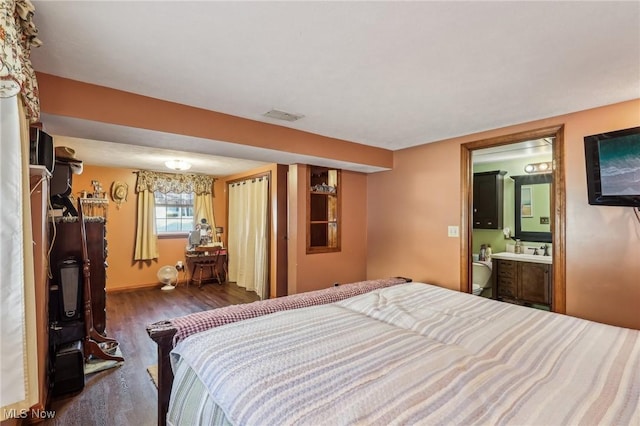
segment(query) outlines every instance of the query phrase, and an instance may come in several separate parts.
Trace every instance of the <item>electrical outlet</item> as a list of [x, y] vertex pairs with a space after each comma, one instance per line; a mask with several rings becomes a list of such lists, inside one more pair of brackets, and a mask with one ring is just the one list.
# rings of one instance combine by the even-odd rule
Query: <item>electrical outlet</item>
[[459, 237], [459, 227], [457, 226], [448, 226], [448, 237]]

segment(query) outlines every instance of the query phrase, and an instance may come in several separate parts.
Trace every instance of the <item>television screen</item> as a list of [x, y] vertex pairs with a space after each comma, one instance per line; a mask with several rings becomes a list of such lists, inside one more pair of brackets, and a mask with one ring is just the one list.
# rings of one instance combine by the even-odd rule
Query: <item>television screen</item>
[[587, 181], [589, 204], [596, 205], [629, 206], [640, 207], [640, 127], [632, 128], [584, 137], [585, 146]]

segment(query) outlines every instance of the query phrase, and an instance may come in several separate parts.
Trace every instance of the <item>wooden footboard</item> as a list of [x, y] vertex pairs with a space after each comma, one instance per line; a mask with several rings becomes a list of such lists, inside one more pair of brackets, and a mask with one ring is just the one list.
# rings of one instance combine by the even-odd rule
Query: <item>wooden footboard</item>
[[162, 323], [157, 323], [147, 326], [147, 332], [152, 340], [158, 345], [158, 381], [157, 385], [158, 391], [158, 402], [157, 407], [158, 421], [158, 425], [165, 426], [169, 403], [170, 395], [174, 377], [169, 358], [170, 353], [173, 348], [173, 339], [177, 331], [177, 329], [170, 326], [167, 321]]

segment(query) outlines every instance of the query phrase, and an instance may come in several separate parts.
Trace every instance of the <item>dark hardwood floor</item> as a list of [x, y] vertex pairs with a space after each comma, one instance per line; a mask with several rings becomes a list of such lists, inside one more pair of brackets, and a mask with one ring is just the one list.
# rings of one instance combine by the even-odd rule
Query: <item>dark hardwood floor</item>
[[162, 291], [158, 288], [127, 292], [113, 293], [107, 294], [107, 334], [118, 340], [125, 361], [122, 366], [85, 376], [85, 386], [83, 391], [76, 395], [55, 400], [50, 405], [50, 409], [56, 412], [55, 418], [44, 423], [51, 425], [133, 425], [138, 426], [155, 425], [157, 421], [156, 407], [157, 391], [146, 370], [150, 366], [157, 363], [156, 346], [146, 333], [145, 326], [154, 322], [199, 311], [258, 300], [257, 295], [253, 292], [248, 292], [232, 283], [222, 285], [207, 284], [199, 288], [195, 286], [186, 287], [181, 286], [171, 291]]

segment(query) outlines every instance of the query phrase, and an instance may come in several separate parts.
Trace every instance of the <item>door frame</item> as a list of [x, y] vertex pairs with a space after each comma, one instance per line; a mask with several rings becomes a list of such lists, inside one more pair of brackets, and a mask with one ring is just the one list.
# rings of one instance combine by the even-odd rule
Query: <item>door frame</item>
[[460, 262], [461, 267], [460, 286], [460, 291], [470, 293], [472, 289], [472, 252], [472, 240], [473, 174], [472, 151], [476, 150], [549, 137], [555, 137], [552, 147], [553, 169], [553, 175], [551, 208], [554, 213], [551, 225], [552, 239], [553, 284], [552, 289], [552, 300], [551, 311], [559, 313], [566, 313], [566, 266], [565, 245], [566, 199], [564, 160], [564, 125], [557, 125], [548, 127], [474, 141], [461, 145], [461, 239]]

